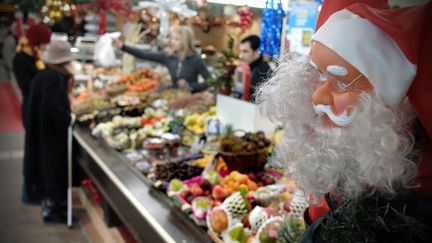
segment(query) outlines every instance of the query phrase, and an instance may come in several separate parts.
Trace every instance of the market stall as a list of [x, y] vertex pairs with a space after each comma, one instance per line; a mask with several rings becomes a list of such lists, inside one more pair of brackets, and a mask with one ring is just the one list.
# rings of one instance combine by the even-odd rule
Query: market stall
[[[425, 171], [419, 157], [431, 153], [417, 154], [415, 146], [431, 145], [425, 134], [431, 113], [418, 108], [430, 103], [423, 100], [424, 94], [414, 94], [424, 86], [424, 56], [417, 57], [415, 46], [407, 52], [406, 37], [415, 32], [415, 39], [425, 51], [430, 29], [423, 26], [431, 5], [409, 9], [387, 9], [385, 1], [377, 1], [370, 6], [365, 3], [331, 9], [334, 13], [320, 7], [323, 1], [293, 1], [288, 12], [288, 1], [275, 0], [238, 2], [201, 0], [103, 1], [81, 2], [48, 0], [42, 12], [54, 16], [45, 18], [43, 22], [53, 24], [68, 13], [78, 17], [66, 35], [55, 35], [50, 39], [76, 40], [71, 52], [75, 52], [77, 59], [66, 71], [74, 70], [68, 92], [72, 117], [76, 117], [73, 154], [86, 179], [82, 182], [95, 204], [101, 205], [107, 227], [124, 225], [132, 236], [132, 242], [215, 242], [243, 243], [294, 242], [307, 239], [340, 242], [364, 239], [380, 242], [390, 236], [405, 243], [405, 238], [424, 239], [421, 222], [427, 222], [416, 208], [418, 202], [411, 182]], [[400, 28], [400, 36], [393, 25], [396, 21], [381, 22], [394, 14], [399, 19], [410, 17], [423, 28]], [[351, 42], [340, 39], [339, 27], [351, 35], [346, 35]], [[78, 27], [83, 27], [89, 35], [77, 37]], [[412, 137], [408, 127], [419, 126]], [[430, 187], [418, 186], [426, 196]], [[276, 61], [277, 57], [289, 50], [293, 52]], [[360, 26], [362, 30], [352, 34], [353, 26]], [[353, 42], [355, 52], [345, 52]], [[427, 31], [425, 40], [419, 33], [422, 29]], [[382, 66], [373, 66], [371, 56]], [[419, 59], [417, 75], [417, 64], [410, 59]], [[375, 55], [353, 55], [357, 52]], [[396, 203], [387, 195], [396, 196]]]
[[[284, 176], [281, 169], [266, 162], [271, 148], [281, 134], [267, 123], [260, 121], [255, 105], [233, 98], [208, 92], [191, 94], [184, 91], [167, 89], [151, 83], [161, 78], [158, 74], [147, 69], [142, 69], [117, 78], [97, 81], [91, 80], [76, 85], [75, 101], [71, 107], [78, 116], [74, 135], [78, 145], [75, 151], [79, 163], [102, 196], [104, 201], [127, 227], [136, 239], [143, 242], [150, 240], [179, 242], [184, 240], [188, 242], [235, 241], [243, 242], [248, 238], [255, 239], [261, 234], [268, 238], [267, 223], [279, 230], [286, 217], [293, 221], [300, 233], [303, 228], [300, 218], [302, 211], [307, 205], [303, 197], [295, 192], [295, 187], [290, 179]], [[262, 129], [268, 132], [253, 132]], [[99, 81], [99, 89], [94, 86]], [[118, 92], [112, 92], [116, 87]]]
[[75, 127], [74, 136], [78, 145], [75, 149], [77, 160], [86, 173], [121, 220], [127, 227], [135, 238], [141, 242], [211, 242], [210, 238], [204, 230], [198, 228], [178, 211], [172, 208], [172, 204], [165, 194], [152, 188], [143, 176], [126, 161], [124, 157], [108, 146], [92, 137], [87, 129], [80, 127]]
[[[293, 181], [284, 175], [283, 170], [269, 159], [281, 135], [280, 129], [260, 115], [256, 106], [249, 102], [250, 79], [254, 72], [245, 62], [241, 65], [235, 46], [243, 36], [259, 32], [262, 16], [277, 18], [275, 26], [263, 23], [264, 38], [261, 46], [262, 52], [272, 56], [278, 54], [282, 19], [284, 15], [281, 1], [269, 1], [264, 10], [245, 6], [210, 4], [206, 1], [142, 1], [132, 5], [125, 1], [99, 1], [74, 5], [70, 13], [77, 15], [86, 15], [84, 27], [90, 35], [77, 38], [73, 49], [78, 59], [75, 63], [74, 86], [70, 95], [71, 109], [77, 118], [74, 133], [76, 146], [72, 152], [87, 178], [83, 183], [102, 207], [107, 226], [116, 226], [116, 218], [127, 227], [135, 240], [142, 242], [267, 242], [283, 237], [295, 239], [305, 229], [301, 216], [307, 203], [303, 195], [297, 192]], [[237, 97], [231, 96], [236, 81], [248, 83]], [[200, 37], [202, 44], [214, 47], [201, 52], [193, 34]], [[176, 39], [189, 40], [176, 46]], [[228, 33], [216, 39], [221, 30]], [[240, 75], [236, 75], [238, 65], [242, 67]], [[116, 29], [122, 32], [108, 33]], [[114, 19], [118, 27], [114, 28]]]

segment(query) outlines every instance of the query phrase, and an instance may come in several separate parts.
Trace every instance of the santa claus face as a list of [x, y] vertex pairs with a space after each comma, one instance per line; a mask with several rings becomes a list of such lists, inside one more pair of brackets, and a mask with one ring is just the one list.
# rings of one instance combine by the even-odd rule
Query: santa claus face
[[[318, 197], [326, 193], [335, 192], [342, 198], [354, 198], [366, 191], [371, 192], [376, 189], [383, 192], [392, 193], [400, 187], [410, 187], [416, 172], [416, 164], [406, 158], [412, 150], [412, 136], [406, 131], [414, 116], [411, 107], [405, 102], [395, 107], [388, 106], [373, 90], [364, 78], [349, 85], [360, 74], [355, 69], [326, 48], [322, 46], [315, 46], [312, 55], [315, 64], [322, 73], [326, 71], [333, 73], [333, 79], [340, 79], [347, 86], [344, 91], [339, 89], [341, 85], [325, 79], [320, 85], [313, 81], [317, 78], [309, 60], [298, 59], [288, 56], [282, 60], [276, 72], [258, 91], [256, 101], [264, 115], [284, 126], [284, 136], [277, 146], [274, 159], [286, 167], [288, 173], [306, 193]], [[311, 105], [312, 99], [318, 105], [328, 105], [332, 113], [336, 113], [336, 104], [339, 97], [346, 103], [341, 109], [355, 114], [348, 127], [339, 127], [330, 119], [330, 115], [318, 116]]]
[[313, 42], [310, 54], [310, 64], [316, 73], [317, 85], [312, 97], [313, 102], [316, 113], [321, 114], [325, 122], [331, 125], [344, 126], [348, 125], [351, 121], [353, 117], [352, 111], [358, 102], [359, 96], [362, 92], [372, 92], [373, 87], [367, 79], [354, 67], [329, 48], [320, 43], [315, 41]]

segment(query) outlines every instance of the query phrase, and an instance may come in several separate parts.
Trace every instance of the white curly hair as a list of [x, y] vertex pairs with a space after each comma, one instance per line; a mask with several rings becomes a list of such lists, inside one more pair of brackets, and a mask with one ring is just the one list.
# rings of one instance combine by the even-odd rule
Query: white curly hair
[[312, 95], [316, 86], [309, 68], [308, 60], [297, 61], [291, 56], [287, 56], [280, 59], [280, 63], [273, 77], [259, 88], [256, 100], [261, 111], [274, 121], [281, 122], [284, 128], [284, 136], [278, 145], [274, 159], [285, 167], [287, 174], [294, 178], [298, 186], [308, 195], [318, 198], [324, 194], [331, 192], [335, 192], [343, 199], [355, 198], [366, 193], [383, 192], [393, 195], [400, 189], [413, 187], [418, 165], [407, 157], [413, 152], [414, 139], [410, 131], [411, 124], [415, 116], [412, 108], [407, 101], [395, 107], [389, 107], [374, 93], [361, 93], [359, 104], [355, 107], [354, 120], [346, 127], [340, 128], [327, 126], [314, 111], [312, 103]]

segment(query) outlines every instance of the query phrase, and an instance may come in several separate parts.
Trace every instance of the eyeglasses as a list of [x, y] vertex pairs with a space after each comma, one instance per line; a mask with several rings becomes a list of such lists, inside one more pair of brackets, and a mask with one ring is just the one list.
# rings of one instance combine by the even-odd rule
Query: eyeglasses
[[340, 92], [346, 92], [347, 89], [358, 81], [364, 75], [360, 74], [350, 82], [347, 84], [343, 81], [332, 75], [326, 71], [322, 72], [317, 69], [313, 66], [309, 65], [314, 76], [321, 82], [328, 82], [333, 87]]

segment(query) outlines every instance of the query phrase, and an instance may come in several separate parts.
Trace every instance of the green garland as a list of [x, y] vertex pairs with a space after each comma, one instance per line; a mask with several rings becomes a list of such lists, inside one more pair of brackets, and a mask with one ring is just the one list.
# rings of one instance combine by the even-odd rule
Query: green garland
[[370, 197], [362, 198], [342, 203], [336, 210], [328, 214], [323, 221], [321, 236], [321, 241], [338, 243], [343, 242], [430, 242], [432, 230], [430, 219], [423, 218], [422, 211], [419, 207], [418, 201], [412, 198], [408, 199], [397, 198], [389, 200], [382, 196], [376, 195]]

